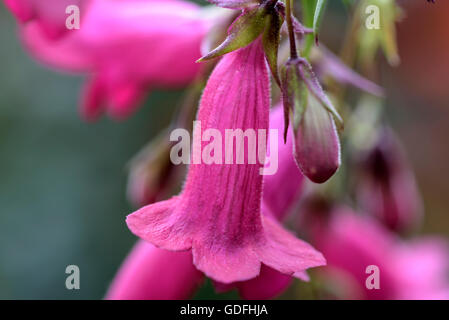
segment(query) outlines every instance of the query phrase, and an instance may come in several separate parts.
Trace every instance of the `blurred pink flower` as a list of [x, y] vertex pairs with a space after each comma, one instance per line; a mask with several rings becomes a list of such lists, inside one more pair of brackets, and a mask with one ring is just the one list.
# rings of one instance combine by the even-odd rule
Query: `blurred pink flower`
[[380, 132], [375, 144], [362, 158], [360, 162], [361, 168], [356, 190], [357, 199], [362, 211], [370, 214], [378, 218], [385, 226], [394, 231], [401, 231], [408, 230], [415, 226], [420, 222], [422, 215], [422, 207], [421, 198], [415, 180], [413, 173], [408, 163], [402, 147], [391, 129], [383, 128]]
[[46, 64], [61, 70], [80, 72], [89, 76], [89, 80], [85, 90], [81, 108], [82, 116], [88, 120], [95, 120], [106, 110], [113, 118], [122, 119], [130, 115], [137, 107], [149, 89], [157, 87], [181, 87], [194, 80], [200, 71], [201, 65], [194, 62], [201, 56], [200, 51], [201, 42], [213, 22], [209, 15], [201, 15], [200, 7], [192, 3], [179, 0], [166, 1], [162, 0], [153, 0], [149, 1], [135, 0], [118, 1], [112, 0], [91, 0], [88, 10], [82, 11], [82, 27], [78, 30], [72, 30], [56, 41], [48, 38], [41, 30], [39, 23], [32, 21], [22, 26], [22, 37], [26, 46], [35, 57]]
[[56, 39], [70, 31], [66, 26], [66, 21], [69, 16], [66, 12], [66, 8], [74, 5], [78, 7], [81, 13], [87, 8], [91, 0], [4, 0], [7, 6], [21, 23], [25, 24], [29, 22], [35, 22], [39, 29], [48, 37], [52, 39]]
[[141, 239], [136, 244], [126, 259], [112, 283], [105, 298], [109, 300], [169, 300], [188, 299], [201, 283], [204, 277], [202, 273], [196, 269], [192, 263], [192, 257], [190, 252], [175, 252], [159, 249]]
[[[449, 259], [447, 243], [441, 239], [435, 238], [418, 238], [412, 241], [402, 241], [373, 219], [356, 215], [347, 208], [340, 208], [333, 212], [327, 226], [322, 225], [319, 232], [315, 234], [315, 244], [325, 255], [329, 266], [322, 273], [338, 284], [340, 293], [339, 298], [348, 299], [449, 299], [449, 284], [447, 274], [449, 263]], [[377, 266], [379, 270], [380, 289], [368, 289], [365, 283], [370, 274], [366, 272], [366, 268], [371, 265]]]
[[[179, 195], [168, 200], [144, 207], [127, 217], [127, 223], [133, 233], [161, 248], [169, 250], [185, 250], [192, 249], [193, 261], [196, 267], [214, 280], [226, 283], [251, 279], [258, 275], [262, 263], [283, 273], [303, 275], [306, 269], [326, 264], [320, 253], [282, 228], [275, 220], [267, 215], [261, 215], [262, 175], [260, 175], [262, 164], [191, 164], [183, 192]], [[226, 55], [219, 63], [210, 77], [201, 99], [198, 117], [204, 130], [211, 128], [218, 130], [224, 136], [225, 129], [251, 129], [256, 130], [268, 128], [269, 98], [269, 77], [260, 39], [252, 44], [244, 48]], [[193, 150], [200, 147], [194, 143]], [[203, 141], [203, 147], [209, 143]]]
[[[305, 180], [295, 161], [293, 154], [293, 134], [292, 130], [288, 130], [286, 142], [284, 142], [283, 132], [284, 122], [283, 104], [279, 104], [273, 107], [270, 113], [270, 129], [278, 129], [278, 158], [279, 166], [277, 172], [272, 175], [264, 175], [263, 199], [264, 203], [277, 220], [282, 221], [290, 211], [292, 205], [298, 197], [301, 192]], [[267, 152], [270, 153], [270, 144], [268, 144]]]

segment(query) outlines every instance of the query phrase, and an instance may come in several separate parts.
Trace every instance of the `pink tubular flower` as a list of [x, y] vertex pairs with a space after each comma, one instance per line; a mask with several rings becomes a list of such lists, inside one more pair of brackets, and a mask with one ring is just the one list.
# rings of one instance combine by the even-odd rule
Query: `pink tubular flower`
[[106, 296], [107, 300], [141, 300], [145, 299], [152, 300], [166, 300], [188, 299], [194, 291], [203, 280], [203, 274], [193, 266], [190, 252], [175, 252], [159, 249], [144, 241], [140, 240], [135, 246], [125, 261], [110, 287]]
[[22, 29], [22, 36], [25, 44], [35, 57], [46, 64], [63, 70], [87, 73], [90, 79], [84, 93], [81, 110], [83, 117], [88, 120], [94, 120], [106, 110], [113, 118], [120, 119], [130, 115], [137, 107], [149, 89], [157, 87], [182, 87], [197, 78], [201, 65], [194, 62], [201, 56], [200, 49], [201, 41], [211, 26], [213, 20], [208, 16], [202, 18], [200, 7], [192, 3], [179, 0], [168, 1], [158, 0], [147, 1], [137, 0], [118, 1], [108, 0], [94, 0], [89, 3], [88, 9], [82, 12], [82, 27], [78, 30], [72, 30], [56, 42], [47, 38], [42, 32], [37, 23], [29, 22]]
[[[151, 299], [186, 298], [190, 297], [188, 288], [195, 288], [199, 278], [191, 270], [196, 269], [192, 262], [192, 256], [190, 252], [172, 252], [154, 247], [150, 244], [137, 244], [124, 263], [106, 295], [106, 299]], [[292, 139], [291, 132], [288, 137], [285, 145], [281, 134], [283, 126], [283, 111], [281, 106], [276, 106], [270, 113], [270, 129], [277, 129], [279, 141], [278, 155], [280, 166], [276, 174], [264, 176], [264, 182], [263, 203], [277, 219], [281, 220], [288, 212], [293, 203], [298, 199], [304, 179], [300, 173], [292, 156]], [[291, 282], [292, 278], [273, 269], [263, 265], [259, 275], [255, 279], [229, 284], [215, 282], [215, 286], [218, 291], [225, 291], [237, 288], [242, 298], [247, 299], [266, 299], [274, 297], [286, 289]], [[175, 261], [176, 268], [181, 275], [191, 274], [193, 276], [172, 279], [172, 275], [166, 274], [162, 277], [152, 268], [148, 272], [148, 266], [152, 266], [158, 263], [169, 263], [164, 261], [159, 261], [163, 256], [168, 256]], [[159, 288], [164, 288], [159, 295], [155, 282]], [[172, 289], [172, 293], [167, 293], [166, 288]], [[178, 293], [187, 294], [186, 297]], [[171, 285], [177, 282], [177, 286]], [[178, 258], [177, 254], [183, 256]], [[188, 255], [189, 259], [184, 257]]]
[[69, 17], [70, 11], [66, 12], [68, 7], [75, 6], [80, 9], [80, 16], [85, 12], [83, 10], [87, 8], [91, 0], [4, 0], [5, 3], [21, 23], [27, 23], [32, 21], [36, 23], [42, 32], [48, 37], [53, 39], [58, 38], [70, 30], [66, 26], [66, 21]]
[[[226, 164], [222, 158], [222, 164], [191, 164], [182, 194], [171, 199], [147, 206], [128, 216], [127, 223], [133, 233], [161, 248], [169, 250], [187, 250], [192, 249], [193, 261], [196, 267], [214, 280], [226, 283], [251, 279], [258, 275], [262, 263], [283, 273], [292, 275], [302, 273], [308, 268], [323, 265], [325, 261], [321, 254], [306, 243], [295, 238], [270, 217], [261, 214], [262, 178], [262, 164]], [[202, 97], [198, 117], [203, 129], [216, 129], [225, 137], [225, 129], [251, 129], [258, 131], [268, 128], [269, 98], [269, 77], [260, 39], [252, 44], [225, 56], [219, 63], [210, 77]], [[193, 153], [201, 146], [194, 142]], [[209, 144], [202, 141], [203, 147]]]
[[[449, 260], [447, 244], [443, 240], [435, 238], [419, 238], [410, 242], [403, 242], [374, 220], [366, 217], [357, 216], [348, 209], [338, 209], [333, 215], [328, 225], [317, 234], [316, 245], [326, 256], [329, 267], [322, 271], [328, 275], [329, 279], [339, 280], [340, 288], [344, 293], [339, 297], [346, 299], [445, 299], [449, 298], [449, 286], [447, 275]], [[366, 282], [371, 273], [367, 271], [368, 265], [378, 267], [379, 273], [379, 289], [367, 289]]]

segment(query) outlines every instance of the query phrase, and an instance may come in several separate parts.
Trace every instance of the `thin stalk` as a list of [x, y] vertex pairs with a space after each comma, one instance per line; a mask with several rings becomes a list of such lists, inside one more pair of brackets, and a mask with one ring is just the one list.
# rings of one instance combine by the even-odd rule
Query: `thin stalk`
[[293, 3], [292, 5], [292, 0], [286, 0], [286, 19], [288, 30], [290, 46], [290, 53], [291, 59], [294, 59], [298, 58], [297, 48], [296, 47], [296, 41], [292, 20], [292, 9]]

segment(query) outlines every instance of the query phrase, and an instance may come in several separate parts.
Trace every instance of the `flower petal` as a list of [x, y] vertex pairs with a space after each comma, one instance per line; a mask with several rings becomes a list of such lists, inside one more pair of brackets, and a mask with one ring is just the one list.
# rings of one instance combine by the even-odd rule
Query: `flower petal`
[[[278, 221], [282, 221], [288, 213], [292, 205], [298, 198], [302, 189], [304, 178], [295, 161], [293, 155], [293, 135], [291, 130], [288, 131], [287, 140], [285, 143], [282, 135], [284, 122], [284, 117], [282, 105], [276, 105], [270, 113], [270, 130], [274, 129], [278, 129], [278, 160], [279, 166], [277, 172], [272, 175], [264, 175], [263, 201], [268, 210], [274, 215]], [[268, 153], [271, 152], [269, 144], [268, 146]]]
[[173, 252], [156, 248], [152, 245], [141, 240], [137, 242], [133, 249], [121, 267], [106, 295], [106, 299], [111, 300], [165, 300], [188, 299], [204, 278], [203, 274], [196, 269], [192, 262], [192, 257], [190, 252]]

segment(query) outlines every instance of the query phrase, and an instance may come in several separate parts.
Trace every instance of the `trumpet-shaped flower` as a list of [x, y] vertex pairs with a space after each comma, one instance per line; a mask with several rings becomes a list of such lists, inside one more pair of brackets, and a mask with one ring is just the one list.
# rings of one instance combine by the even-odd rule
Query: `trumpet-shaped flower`
[[[37, 59], [57, 69], [80, 72], [88, 75], [89, 79], [82, 101], [81, 112], [85, 119], [94, 120], [106, 110], [113, 118], [120, 119], [130, 115], [136, 109], [148, 90], [160, 87], [181, 87], [194, 80], [201, 70], [201, 66], [194, 61], [200, 57], [201, 41], [213, 23], [211, 15], [201, 14], [201, 8], [195, 4], [179, 0], [168, 1], [156, 0], [151, 1], [131, 0], [124, 1], [96, 0], [90, 2], [86, 10], [82, 10], [82, 24], [80, 30], [72, 30], [56, 41], [47, 37], [41, 30], [39, 23], [32, 21], [22, 26], [22, 37], [26, 46]], [[41, 6], [50, 5], [42, 2]]]
[[[172, 252], [157, 248], [150, 244], [139, 243], [134, 247], [115, 278], [106, 296], [107, 299], [174, 299], [189, 298], [198, 281], [197, 273], [192, 272], [192, 268], [197, 270], [193, 264], [191, 252]], [[277, 129], [279, 142], [278, 155], [280, 166], [276, 174], [264, 176], [263, 197], [262, 201], [266, 207], [270, 209], [271, 214], [281, 221], [286, 215], [293, 204], [299, 197], [304, 178], [299, 171], [292, 155], [292, 136], [290, 131], [285, 145], [281, 134], [284, 122], [282, 106], [278, 105], [270, 113], [270, 129]], [[267, 266], [262, 266], [259, 276], [250, 280], [227, 284], [215, 282], [215, 286], [218, 291], [225, 291], [237, 288], [242, 298], [249, 299], [265, 299], [274, 297], [286, 289], [293, 279], [288, 275], [283, 274]], [[174, 261], [179, 274], [160, 277], [154, 265], [169, 263], [162, 257], [169, 257]], [[138, 196], [142, 191], [137, 191]], [[268, 214], [268, 209], [263, 212]], [[185, 258], [187, 254], [189, 258]]]
[[[282, 228], [273, 218], [261, 214], [262, 183], [261, 164], [226, 164], [223, 158], [222, 164], [191, 164], [184, 188], [181, 194], [168, 200], [147, 206], [128, 216], [127, 223], [133, 233], [161, 248], [169, 250], [192, 250], [193, 260], [196, 267], [215, 280], [226, 283], [251, 279], [259, 274], [262, 263], [283, 273], [290, 274], [301, 274], [307, 269], [325, 264], [325, 260], [320, 253]], [[211, 75], [201, 99], [198, 117], [204, 129], [215, 129], [225, 137], [225, 129], [240, 129], [267, 130], [270, 99], [269, 92], [269, 78], [261, 42], [259, 39], [248, 46], [225, 56], [219, 63]], [[209, 143], [202, 141], [199, 146], [194, 134], [193, 153], [198, 148], [202, 149]], [[234, 157], [240, 150], [235, 150]]]

